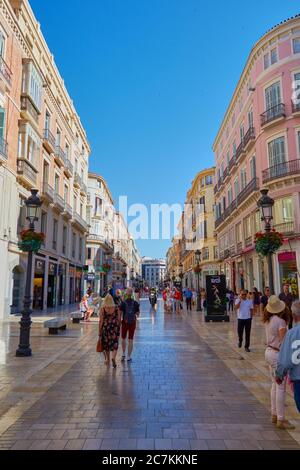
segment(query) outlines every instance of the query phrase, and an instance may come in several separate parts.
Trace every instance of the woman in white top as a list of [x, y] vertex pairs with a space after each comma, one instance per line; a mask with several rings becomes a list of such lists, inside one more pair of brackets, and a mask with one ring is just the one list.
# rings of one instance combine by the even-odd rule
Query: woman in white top
[[271, 295], [263, 314], [263, 323], [265, 324], [267, 345], [265, 356], [266, 361], [269, 366], [270, 374], [272, 383], [271, 392], [271, 407], [272, 421], [280, 429], [294, 429], [294, 426], [285, 419], [285, 407], [286, 379], [280, 385], [276, 383], [275, 373], [277, 365], [280, 348], [286, 334], [289, 317], [285, 303], [276, 296]]

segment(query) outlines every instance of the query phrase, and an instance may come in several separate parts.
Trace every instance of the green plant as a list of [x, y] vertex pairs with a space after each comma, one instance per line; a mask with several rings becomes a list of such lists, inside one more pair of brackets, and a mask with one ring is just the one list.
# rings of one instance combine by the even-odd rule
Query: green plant
[[283, 244], [283, 235], [273, 229], [272, 231], [268, 232], [258, 232], [255, 237], [255, 246], [256, 252], [264, 256], [275, 253]]

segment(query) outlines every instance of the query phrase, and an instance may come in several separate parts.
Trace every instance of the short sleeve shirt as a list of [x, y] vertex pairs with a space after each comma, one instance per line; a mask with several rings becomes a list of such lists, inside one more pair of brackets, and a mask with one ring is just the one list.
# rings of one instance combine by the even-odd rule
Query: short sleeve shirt
[[[238, 310], [238, 319], [240, 319], [244, 320], [252, 318], [251, 313], [251, 309], [253, 309], [253, 302], [250, 300], [241, 300], [241, 302], [240, 306]], [[235, 300], [235, 305], [237, 305], [240, 303], [240, 299], [239, 298]]]
[[279, 350], [281, 345], [279, 334], [280, 329], [286, 329], [287, 327], [285, 321], [277, 316], [278, 315], [273, 315], [269, 323], [267, 323], [265, 327], [266, 329], [266, 333], [267, 345]]

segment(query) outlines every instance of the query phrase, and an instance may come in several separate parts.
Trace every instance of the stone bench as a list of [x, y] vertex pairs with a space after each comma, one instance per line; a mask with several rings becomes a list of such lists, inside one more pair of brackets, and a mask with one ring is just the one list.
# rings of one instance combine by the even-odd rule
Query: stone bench
[[79, 324], [82, 319], [83, 321], [84, 315], [83, 313], [79, 311], [75, 311], [70, 314], [70, 318], [72, 319], [74, 325], [75, 324]]
[[69, 319], [68, 317], [59, 317], [44, 322], [44, 327], [49, 329], [49, 335], [56, 335], [58, 334], [58, 330], [66, 330]]

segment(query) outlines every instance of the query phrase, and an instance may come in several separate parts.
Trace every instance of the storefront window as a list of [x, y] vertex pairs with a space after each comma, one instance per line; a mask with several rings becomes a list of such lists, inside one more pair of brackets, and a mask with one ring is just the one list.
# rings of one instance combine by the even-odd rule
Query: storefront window
[[299, 293], [298, 280], [297, 272], [298, 272], [296, 260], [296, 252], [287, 252], [285, 253], [279, 253], [278, 256], [280, 279], [281, 286], [284, 284], [289, 284], [291, 291], [297, 299], [299, 297]]

